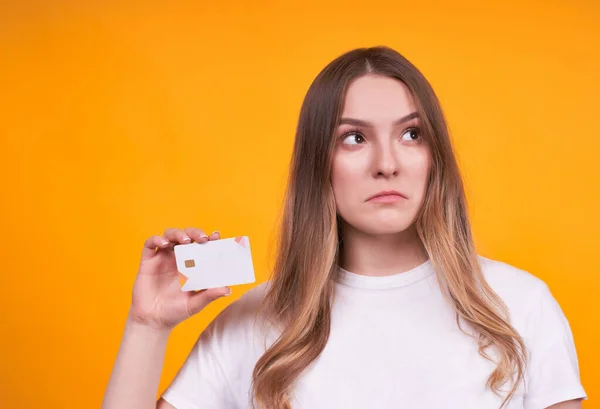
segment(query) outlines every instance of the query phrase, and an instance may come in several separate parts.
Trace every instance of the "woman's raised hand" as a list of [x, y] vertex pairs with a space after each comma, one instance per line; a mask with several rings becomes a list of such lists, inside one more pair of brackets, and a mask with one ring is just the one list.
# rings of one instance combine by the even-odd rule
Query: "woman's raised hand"
[[203, 230], [196, 228], [187, 228], [183, 230], [174, 228], [167, 228], [163, 235], [156, 235], [149, 238], [145, 241], [138, 273], [134, 285], [129, 319], [137, 323], [147, 325], [157, 329], [172, 329], [180, 322], [200, 311], [211, 302], [222, 296], [230, 294], [231, 290], [227, 287], [222, 287], [203, 290], [186, 292], [182, 291], [174, 254], [174, 246], [178, 244], [199, 243], [220, 239], [219, 233], [215, 232], [208, 237]]

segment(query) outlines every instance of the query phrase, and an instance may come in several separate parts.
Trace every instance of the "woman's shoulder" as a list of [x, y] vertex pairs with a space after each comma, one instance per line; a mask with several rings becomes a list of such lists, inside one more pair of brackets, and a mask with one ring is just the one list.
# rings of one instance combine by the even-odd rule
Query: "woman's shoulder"
[[[226, 306], [217, 317], [216, 319], [227, 322], [228, 326], [245, 326], [253, 322], [260, 315], [261, 309], [261, 304], [266, 294], [269, 282], [267, 281], [256, 285], [243, 293], [241, 296]], [[235, 291], [235, 287], [231, 290]]]
[[512, 318], [517, 324], [522, 321], [528, 320], [538, 307], [542, 305], [555, 302], [554, 298], [548, 286], [545, 281], [526, 270], [515, 266], [503, 261], [480, 256], [479, 257], [482, 272], [486, 281], [494, 291], [502, 300], [508, 308]]
[[[207, 329], [217, 339], [221, 345], [243, 345], [246, 341], [249, 345], [260, 335], [264, 335], [264, 331], [268, 330], [266, 325], [268, 322], [265, 318], [262, 309], [262, 302], [268, 289], [269, 281], [258, 284], [251, 288], [229, 304], [214, 318]], [[234, 286], [233, 293], [236, 290]]]
[[531, 292], [542, 291], [546, 285], [544, 281], [530, 272], [516, 266], [500, 260], [485, 257], [478, 255], [483, 275], [490, 286], [497, 292], [511, 296], [519, 297], [524, 294], [531, 294]]
[[256, 285], [243, 293], [240, 297], [227, 306], [239, 313], [249, 313], [256, 312], [260, 307], [261, 303], [265, 296], [269, 285], [269, 281], [265, 281]]

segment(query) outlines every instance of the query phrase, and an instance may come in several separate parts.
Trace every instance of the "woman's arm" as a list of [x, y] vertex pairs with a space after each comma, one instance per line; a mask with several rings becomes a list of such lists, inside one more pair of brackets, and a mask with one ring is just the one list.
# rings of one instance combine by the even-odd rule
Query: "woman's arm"
[[[157, 408], [156, 395], [159, 384], [170, 330], [157, 329], [145, 324], [139, 323], [128, 317], [122, 341], [107, 388], [101, 409], [153, 409]], [[169, 409], [172, 407], [164, 402], [160, 407]]]
[[551, 406], [545, 409], [582, 409], [582, 406], [581, 399], [575, 399], [577, 400], [573, 400], [561, 402]]
[[[139, 270], [134, 284], [131, 307], [127, 318], [123, 337], [114, 367], [105, 392], [102, 409], [157, 409], [156, 397], [163, 365], [168, 337], [171, 331], [178, 323], [199, 312], [211, 302], [231, 292], [228, 287], [221, 287], [192, 292], [182, 291], [174, 251], [174, 245], [194, 242], [199, 243], [221, 239], [217, 231], [209, 237], [202, 229], [188, 228], [183, 231], [176, 228], [167, 228], [163, 236], [156, 235], [149, 238], [144, 242]], [[169, 405], [159, 400], [160, 408], [172, 409]]]

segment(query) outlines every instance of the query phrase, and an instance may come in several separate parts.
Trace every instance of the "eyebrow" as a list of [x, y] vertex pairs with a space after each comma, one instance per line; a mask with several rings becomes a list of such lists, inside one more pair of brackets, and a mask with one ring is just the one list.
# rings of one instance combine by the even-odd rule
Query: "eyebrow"
[[[374, 126], [371, 122], [359, 119], [351, 118], [342, 118], [339, 123], [339, 125], [347, 124], [350, 125], [366, 127], [372, 127]], [[419, 118], [418, 112], [413, 112], [394, 121], [394, 125], [399, 125], [408, 121], [415, 118]]]

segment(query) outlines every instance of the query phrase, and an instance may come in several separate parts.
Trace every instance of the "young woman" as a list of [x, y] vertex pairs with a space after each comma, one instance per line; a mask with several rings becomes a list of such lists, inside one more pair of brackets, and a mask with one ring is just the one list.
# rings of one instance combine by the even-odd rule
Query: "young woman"
[[578, 408], [587, 397], [580, 382], [576, 352], [569, 324], [545, 283], [529, 273], [502, 262], [479, 256], [473, 244], [463, 186], [440, 104], [431, 86], [418, 69], [397, 52], [385, 47], [355, 49], [333, 60], [314, 80], [302, 105], [294, 147], [275, 269], [271, 279], [249, 291], [222, 311], [200, 335], [185, 363], [160, 400], [155, 402], [167, 340], [176, 324], [203, 309], [208, 303], [228, 293], [229, 288], [218, 288], [192, 293], [181, 293], [172, 248], [176, 244], [220, 239], [216, 232], [208, 236], [199, 228], [172, 229], [146, 240], [122, 343], [106, 393], [103, 408], [214, 409], [218, 408], [297, 409], [411, 408], [509, 409]]

